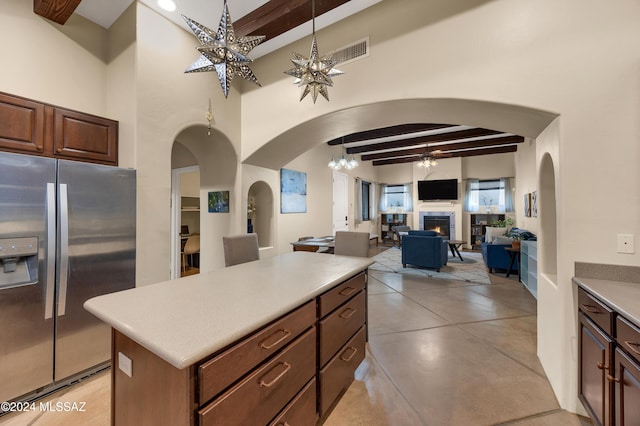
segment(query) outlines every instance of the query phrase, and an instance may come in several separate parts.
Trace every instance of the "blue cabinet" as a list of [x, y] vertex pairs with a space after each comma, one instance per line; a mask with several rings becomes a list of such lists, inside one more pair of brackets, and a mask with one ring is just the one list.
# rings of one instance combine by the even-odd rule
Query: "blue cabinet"
[[527, 240], [521, 242], [521, 262], [520, 266], [521, 270], [521, 281], [527, 289], [531, 292], [533, 296], [537, 298], [537, 241], [525, 241]]

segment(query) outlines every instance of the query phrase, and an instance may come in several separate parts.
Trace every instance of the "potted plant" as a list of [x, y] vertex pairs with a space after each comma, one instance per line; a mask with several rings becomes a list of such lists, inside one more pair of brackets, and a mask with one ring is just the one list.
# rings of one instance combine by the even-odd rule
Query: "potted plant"
[[502, 228], [511, 227], [514, 223], [512, 218], [510, 217], [505, 217], [507, 218], [501, 220], [497, 220], [491, 223], [491, 226], [496, 227]]
[[512, 248], [516, 249], [520, 249], [522, 237], [520, 233], [511, 229], [504, 234], [507, 236], [511, 238], [512, 240]]

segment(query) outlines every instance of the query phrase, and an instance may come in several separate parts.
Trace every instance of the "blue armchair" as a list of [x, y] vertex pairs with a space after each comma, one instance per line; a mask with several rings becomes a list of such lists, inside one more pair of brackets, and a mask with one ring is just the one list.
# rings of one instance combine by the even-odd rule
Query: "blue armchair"
[[[505, 244], [488, 243], [484, 242], [481, 245], [483, 258], [487, 267], [489, 268], [489, 272], [492, 273], [496, 270], [502, 270], [506, 271], [509, 269], [510, 261], [509, 253], [504, 248], [511, 247], [511, 243]], [[519, 266], [516, 258], [511, 272], [517, 272]]]
[[448, 253], [448, 242], [442, 238], [439, 234], [433, 231], [424, 231], [410, 230], [408, 234], [402, 236], [402, 263], [404, 268], [408, 264], [428, 268], [435, 269], [439, 272], [441, 267], [447, 265]]

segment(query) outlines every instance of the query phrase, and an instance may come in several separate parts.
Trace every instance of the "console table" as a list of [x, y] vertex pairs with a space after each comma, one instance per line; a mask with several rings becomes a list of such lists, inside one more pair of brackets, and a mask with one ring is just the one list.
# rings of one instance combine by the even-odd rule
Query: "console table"
[[113, 329], [112, 364], [112, 425], [164, 424], [179, 425], [238, 424], [299, 424], [312, 425], [326, 417], [337, 399], [353, 380], [353, 373], [365, 356], [366, 326], [366, 278], [371, 259], [345, 256], [321, 256], [307, 252], [292, 252], [286, 254], [179, 279], [96, 297], [85, 302], [86, 309], [110, 325]]

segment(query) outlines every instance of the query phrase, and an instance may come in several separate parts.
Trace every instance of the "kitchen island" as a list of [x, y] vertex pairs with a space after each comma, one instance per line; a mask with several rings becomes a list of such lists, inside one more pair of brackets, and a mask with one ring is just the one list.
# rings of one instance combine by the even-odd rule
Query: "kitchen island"
[[295, 252], [201, 274], [98, 297], [85, 302], [85, 308], [113, 328], [112, 408], [112, 425], [138, 424], [205, 425], [212, 424], [314, 424], [326, 416], [343, 391], [353, 381], [353, 372], [364, 357], [366, 334], [366, 273], [373, 260], [366, 258], [321, 255], [307, 252]]

